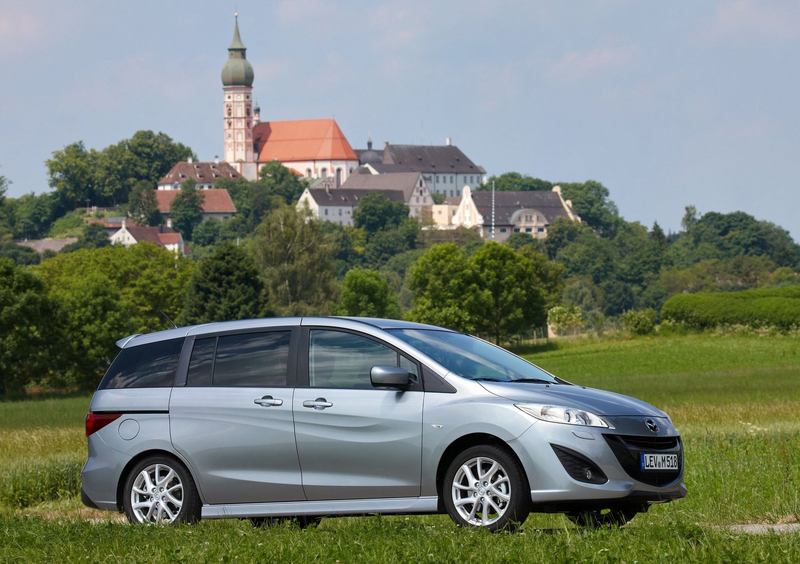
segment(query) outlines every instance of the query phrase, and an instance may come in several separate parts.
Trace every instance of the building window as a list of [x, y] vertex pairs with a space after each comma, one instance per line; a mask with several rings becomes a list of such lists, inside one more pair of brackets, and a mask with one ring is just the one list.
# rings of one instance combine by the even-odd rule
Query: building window
[[519, 233], [520, 231], [520, 229], [518, 228], [514, 228], [514, 233]]
[[344, 211], [340, 208], [339, 211], [339, 216], [342, 216], [343, 214], [342, 212]]
[[532, 232], [532, 228], [529, 227], [525, 229], [526, 234], [527, 233], [531, 233]]
[[419, 203], [420, 201], [420, 199], [417, 195], [416, 199], [416, 203]]
[[327, 216], [329, 211], [327, 208], [326, 208], [325, 207], [324, 214], [325, 215]]
[[327, 178], [327, 170], [326, 168], [322, 168], [321, 171], [321, 177], [323, 178]]
[[309, 167], [306, 171], [306, 177], [310, 179], [312, 175], [312, 172], [310, 168]]
[[336, 186], [337, 188], [341, 186], [342, 178], [342, 169], [337, 167], [336, 172]]
[[435, 183], [439, 183], [439, 176], [437, 175], [435, 175]]
[[537, 230], [538, 233], [542, 233], [546, 230], [543, 227], [539, 227]]
[[450, 183], [453, 183], [454, 182], [454, 178], [451, 174], [450, 179]]
[[503, 227], [504, 228], [500, 228], [500, 232], [502, 233], [506, 233], [507, 231], [507, 229]]

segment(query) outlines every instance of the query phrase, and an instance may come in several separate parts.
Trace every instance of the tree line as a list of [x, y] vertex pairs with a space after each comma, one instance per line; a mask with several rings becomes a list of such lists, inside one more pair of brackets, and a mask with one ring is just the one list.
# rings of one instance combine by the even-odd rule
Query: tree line
[[[474, 230], [461, 228], [450, 231], [429, 230], [408, 215], [408, 207], [377, 194], [365, 195], [354, 210], [352, 227], [321, 221], [295, 205], [307, 183], [278, 163], [268, 163], [255, 183], [242, 179], [217, 181], [217, 186], [228, 190], [239, 212], [232, 219], [200, 221], [201, 190], [188, 181], [177, 194], [172, 214], [174, 223], [191, 243], [192, 254], [186, 259], [145, 243], [129, 248], [111, 247], [96, 225], [85, 227], [78, 242], [58, 254], [41, 255], [9, 242], [19, 221], [19, 199], [4, 198], [8, 183], [0, 176], [0, 257], [7, 257], [0, 269], [0, 329], [3, 341], [0, 357], [4, 394], [14, 393], [29, 385], [93, 387], [115, 352], [114, 341], [127, 334], [168, 328], [160, 309], [181, 324], [280, 315], [352, 315], [402, 318], [451, 327], [504, 343], [544, 324], [551, 309], [569, 324], [599, 325], [634, 310], [651, 310], [656, 318], [666, 300], [674, 294], [799, 285], [800, 248], [784, 229], [741, 212], [700, 214], [689, 205], [678, 233], [665, 233], [656, 223], [650, 228], [621, 218], [607, 188], [597, 181], [559, 184], [583, 222], [557, 219], [543, 241], [522, 233], [513, 234], [505, 243], [484, 242]], [[143, 223], [151, 223], [154, 180], [131, 182], [132, 175], [120, 184], [131, 188], [114, 192], [119, 202], [115, 211]], [[549, 190], [554, 183], [513, 173], [490, 178], [483, 190], [495, 183], [498, 189]], [[64, 199], [56, 186], [53, 191], [29, 198]], [[649, 313], [627, 317], [652, 322]], [[50, 228], [73, 212], [51, 221]], [[61, 159], [66, 149], [50, 160]]]

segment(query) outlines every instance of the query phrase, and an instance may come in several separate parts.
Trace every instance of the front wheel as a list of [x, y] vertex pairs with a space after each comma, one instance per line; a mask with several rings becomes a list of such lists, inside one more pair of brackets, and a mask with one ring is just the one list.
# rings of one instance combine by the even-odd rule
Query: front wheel
[[495, 445], [480, 445], [464, 450], [450, 465], [446, 474], [442, 490], [446, 510], [455, 523], [460, 526], [483, 528], [494, 532], [502, 529], [513, 530], [520, 524], [526, 520], [530, 512], [529, 491], [521, 464], [506, 449]]
[[123, 505], [127, 518], [131, 523], [154, 524], [173, 524], [177, 522], [194, 522], [199, 520], [201, 504], [194, 481], [186, 468], [172, 457], [154, 455], [143, 459], [131, 469], [127, 477], [123, 492]]

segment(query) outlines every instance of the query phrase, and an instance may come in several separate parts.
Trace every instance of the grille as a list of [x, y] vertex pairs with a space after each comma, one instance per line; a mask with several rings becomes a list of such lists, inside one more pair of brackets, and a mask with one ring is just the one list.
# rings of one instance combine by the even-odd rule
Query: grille
[[[556, 454], [567, 472], [573, 479], [584, 483], [601, 484], [606, 483], [608, 479], [599, 467], [586, 457], [574, 451], [555, 445], [551, 445]], [[591, 470], [591, 478], [587, 478], [587, 470]]]
[[[649, 485], [658, 486], [668, 485], [676, 480], [682, 470], [683, 456], [680, 438], [676, 437], [647, 437], [603, 434], [604, 438], [612, 450], [620, 464], [627, 474], [636, 480]], [[640, 453], [645, 452], [655, 451], [673, 451], [678, 453], [678, 469], [667, 471], [645, 471], [641, 470]]]

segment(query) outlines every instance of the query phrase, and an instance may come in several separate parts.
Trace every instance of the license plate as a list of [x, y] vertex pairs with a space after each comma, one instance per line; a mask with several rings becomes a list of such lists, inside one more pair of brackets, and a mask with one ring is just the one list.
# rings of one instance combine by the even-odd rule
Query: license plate
[[678, 471], [678, 454], [673, 454], [641, 453], [641, 466], [642, 470]]

